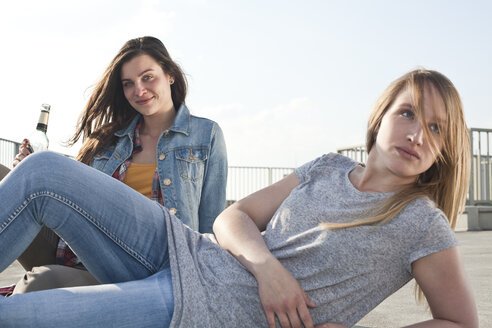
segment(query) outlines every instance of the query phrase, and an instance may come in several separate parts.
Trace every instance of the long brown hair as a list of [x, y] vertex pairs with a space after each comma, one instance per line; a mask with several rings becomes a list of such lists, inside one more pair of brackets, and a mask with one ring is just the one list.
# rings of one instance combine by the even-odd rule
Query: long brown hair
[[97, 83], [85, 108], [79, 117], [75, 134], [69, 141], [70, 146], [74, 144], [82, 137], [84, 142], [77, 157], [79, 161], [90, 164], [96, 154], [106, 147], [116, 142], [115, 132], [128, 126], [137, 113], [130, 105], [124, 95], [121, 80], [121, 69], [124, 64], [137, 56], [145, 54], [150, 56], [159, 63], [165, 73], [173, 77], [174, 82], [171, 86], [171, 96], [175, 109], [185, 102], [187, 87], [187, 81], [181, 69], [171, 58], [163, 43], [157, 38], [147, 36], [128, 40], [113, 59]]

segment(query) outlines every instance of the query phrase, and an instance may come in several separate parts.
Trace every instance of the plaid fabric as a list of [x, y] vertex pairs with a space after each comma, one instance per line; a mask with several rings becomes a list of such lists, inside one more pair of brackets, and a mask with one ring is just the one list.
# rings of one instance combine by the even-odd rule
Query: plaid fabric
[[[141, 144], [140, 131], [142, 120], [140, 120], [136, 127], [134, 132], [133, 143], [134, 147], [131, 156], [125, 161], [120, 166], [113, 175], [113, 177], [123, 182], [125, 178], [127, 169], [130, 165], [134, 154], [140, 152], [143, 148]], [[69, 266], [74, 266], [80, 263], [80, 261], [66, 243], [61, 238], [57, 246], [56, 258], [56, 263], [59, 264]], [[151, 199], [163, 205], [164, 205], [157, 168], [152, 179]]]
[[68, 266], [72, 267], [82, 262], [80, 262], [80, 261], [74, 253], [70, 248], [64, 241], [64, 240], [60, 238], [57, 246], [56, 255], [56, 264]]
[[11, 295], [16, 285], [10, 285], [12, 286], [2, 287], [0, 289], [0, 296], [2, 296], [6, 297]]

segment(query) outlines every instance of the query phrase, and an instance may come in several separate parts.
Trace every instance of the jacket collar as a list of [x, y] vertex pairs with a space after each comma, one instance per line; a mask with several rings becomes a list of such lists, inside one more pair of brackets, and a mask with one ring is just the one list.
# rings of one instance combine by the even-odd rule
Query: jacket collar
[[[187, 136], [189, 135], [190, 125], [190, 113], [187, 107], [183, 104], [181, 104], [178, 110], [174, 121], [172, 125], [169, 130], [175, 132], [183, 133]], [[135, 118], [132, 121], [126, 128], [119, 130], [115, 132], [115, 136], [120, 137], [127, 135], [132, 138], [136, 126], [142, 116], [141, 114], [137, 114]]]
[[173, 124], [170, 129], [171, 131], [176, 132], [182, 133], [188, 136], [190, 132], [190, 113], [187, 107], [183, 104], [181, 104], [177, 112], [177, 114], [173, 123]]

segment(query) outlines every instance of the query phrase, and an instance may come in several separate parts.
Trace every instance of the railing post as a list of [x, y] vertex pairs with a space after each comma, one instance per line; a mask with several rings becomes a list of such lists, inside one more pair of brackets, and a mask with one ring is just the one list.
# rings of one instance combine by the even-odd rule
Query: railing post
[[475, 189], [474, 184], [475, 176], [474, 172], [475, 170], [474, 157], [474, 153], [473, 146], [474, 148], [473, 135], [473, 129], [469, 128], [470, 140], [470, 159], [471, 163], [470, 176], [469, 189], [468, 202], [470, 205], [474, 205], [474, 187]]
[[490, 170], [491, 164], [490, 151], [490, 147], [489, 140], [490, 142], [489, 133], [487, 130], [486, 135], [486, 136], [487, 158], [484, 169], [486, 178], [485, 181], [485, 194], [486, 200], [491, 200], [491, 175]]

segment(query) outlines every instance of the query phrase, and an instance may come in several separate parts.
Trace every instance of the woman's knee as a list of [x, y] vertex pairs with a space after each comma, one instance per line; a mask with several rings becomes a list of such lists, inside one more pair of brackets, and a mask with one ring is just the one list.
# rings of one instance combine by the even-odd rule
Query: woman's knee
[[40, 152], [37, 152], [30, 155], [25, 158], [16, 168], [24, 167], [28, 166], [28, 169], [33, 169], [37, 170], [41, 168], [44, 168], [53, 170], [53, 167], [57, 165], [58, 162], [63, 161], [68, 159], [64, 156], [50, 151], [44, 151]]
[[[63, 156], [49, 151], [43, 151], [41, 152], [34, 153], [28, 156], [23, 160], [15, 167], [14, 171], [21, 172], [23, 176], [28, 177], [31, 179], [37, 177], [42, 178], [53, 173], [55, 171], [54, 168]], [[32, 173], [32, 177], [28, 176]]]

